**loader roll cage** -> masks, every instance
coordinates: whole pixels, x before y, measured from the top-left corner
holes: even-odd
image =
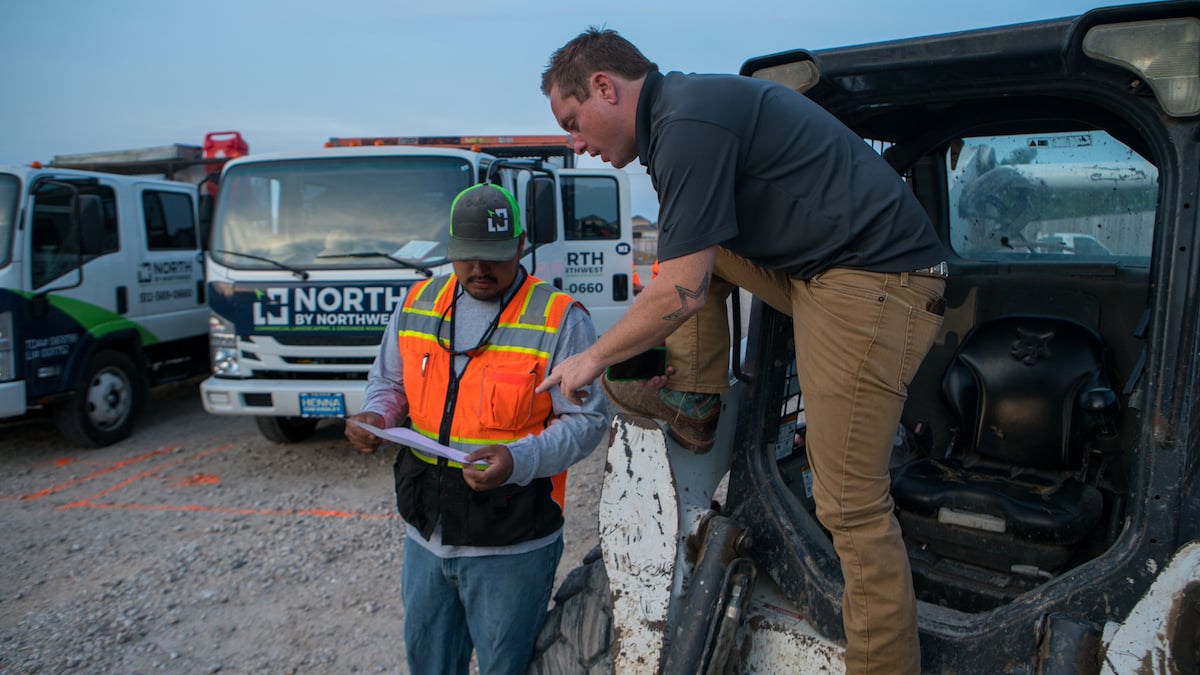
[[[1097,41],[1113,26],[1200,26],[1197,3],[1176,2],[1098,10],[1076,18],[835,50],[789,52],[749,60],[741,74],[780,80],[803,91],[869,141],[880,142],[886,158],[914,191],[952,251],[944,330],[911,386],[903,423],[917,455],[957,457],[963,445],[941,390],[941,377],[970,329],[988,319],[1019,313],[1058,316],[1092,327],[1102,338],[1119,405],[1116,440],[1103,450],[1095,445],[1080,475],[1104,495],[1101,519],[1062,569],[998,573],[910,548],[918,597],[924,669],[968,672],[981,663],[1018,668],[1014,655],[1039,653],[1038,639],[1061,646],[1069,656],[1086,653],[1088,640],[1097,640],[1106,617],[1124,617],[1178,546],[1197,534],[1178,508],[1196,466],[1195,424],[1177,395],[1194,376],[1195,327],[1170,287],[1186,294],[1199,260],[1185,233],[1193,228],[1197,153],[1193,134],[1200,109],[1174,100],[1111,52],[1116,42]],[[829,538],[814,514],[799,457],[783,446],[791,425],[803,424],[802,392],[796,383],[790,319],[757,301],[751,311],[737,429],[741,429],[730,473],[727,513],[754,533],[753,560],[822,634],[842,640],[840,565]],[[1002,172],[987,200],[1009,221],[974,242],[968,225],[986,219],[971,204],[961,161],[981,160],[989,143],[996,152],[988,168]],[[1101,246],[1077,251],[1064,244],[1087,236]],[[1021,218],[1017,201],[1002,201],[1018,191],[1030,199]],[[1075,171],[1091,161],[1090,174]],[[892,457],[897,466],[914,458]],[[1111,162],[1098,159],[1105,147]]]

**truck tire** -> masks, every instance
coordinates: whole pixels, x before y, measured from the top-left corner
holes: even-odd
[[[125,353],[113,350],[105,350],[93,354],[86,367],[85,376],[73,396],[54,407],[54,415],[57,426],[68,440],[78,446],[98,448],[110,445],[128,437],[145,401],[147,386],[140,370],[132,359]]]
[[[283,444],[300,442],[308,439],[314,434],[318,420],[296,417],[256,416],[255,419],[257,427],[264,437],[273,442]]]
[[[534,657],[528,670],[529,675],[607,675],[613,672],[613,608],[608,578],[599,545],[584,557],[581,565],[570,572],[554,596],[554,605],[548,614],[536,641]]]

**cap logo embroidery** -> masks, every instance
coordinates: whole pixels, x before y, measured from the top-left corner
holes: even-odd
[[[488,208],[488,232],[505,232],[509,231],[509,217],[508,208],[492,210]]]

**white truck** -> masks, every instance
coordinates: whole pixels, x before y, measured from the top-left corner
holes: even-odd
[[[128,437],[147,399],[147,387],[203,373],[207,362],[207,310],[203,272],[203,220],[214,186],[203,178],[233,156],[249,150],[238,132],[214,132],[206,137],[204,146],[174,145],[56,157],[48,166],[0,168],[0,420],[51,411],[59,428],[69,441],[83,447],[105,446]],[[147,178],[145,174],[161,175],[170,179]]]
[[[525,136],[334,138],[321,150],[289,154],[248,156],[228,163],[223,172],[207,264],[212,375],[201,384],[204,409],[213,414],[252,415],[264,437],[283,444],[308,438],[321,420],[357,413],[362,403],[366,376],[376,355],[388,317],[414,282],[451,270],[444,257],[452,198],[470,185],[489,180],[510,189],[518,199],[527,236],[525,268],[570,293],[590,311],[599,331],[611,326],[633,300],[633,237],[628,179],[622,171],[576,169],[569,136]]]

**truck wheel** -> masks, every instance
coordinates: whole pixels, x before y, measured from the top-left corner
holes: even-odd
[[[613,609],[607,573],[599,545],[584,557],[582,565],[569,573],[554,596],[554,605],[548,613],[535,645],[535,654],[528,671],[529,675],[606,675],[613,672],[612,635]]]
[[[145,400],[146,386],[140,371],[132,359],[124,353],[112,350],[95,353],[88,362],[84,378],[73,396],[55,406],[54,415],[58,427],[65,437],[76,445],[96,448],[110,445],[128,437]]]
[[[257,427],[264,437],[273,442],[283,444],[300,442],[308,439],[314,434],[317,424],[317,420],[297,417],[256,416],[255,419]]]

